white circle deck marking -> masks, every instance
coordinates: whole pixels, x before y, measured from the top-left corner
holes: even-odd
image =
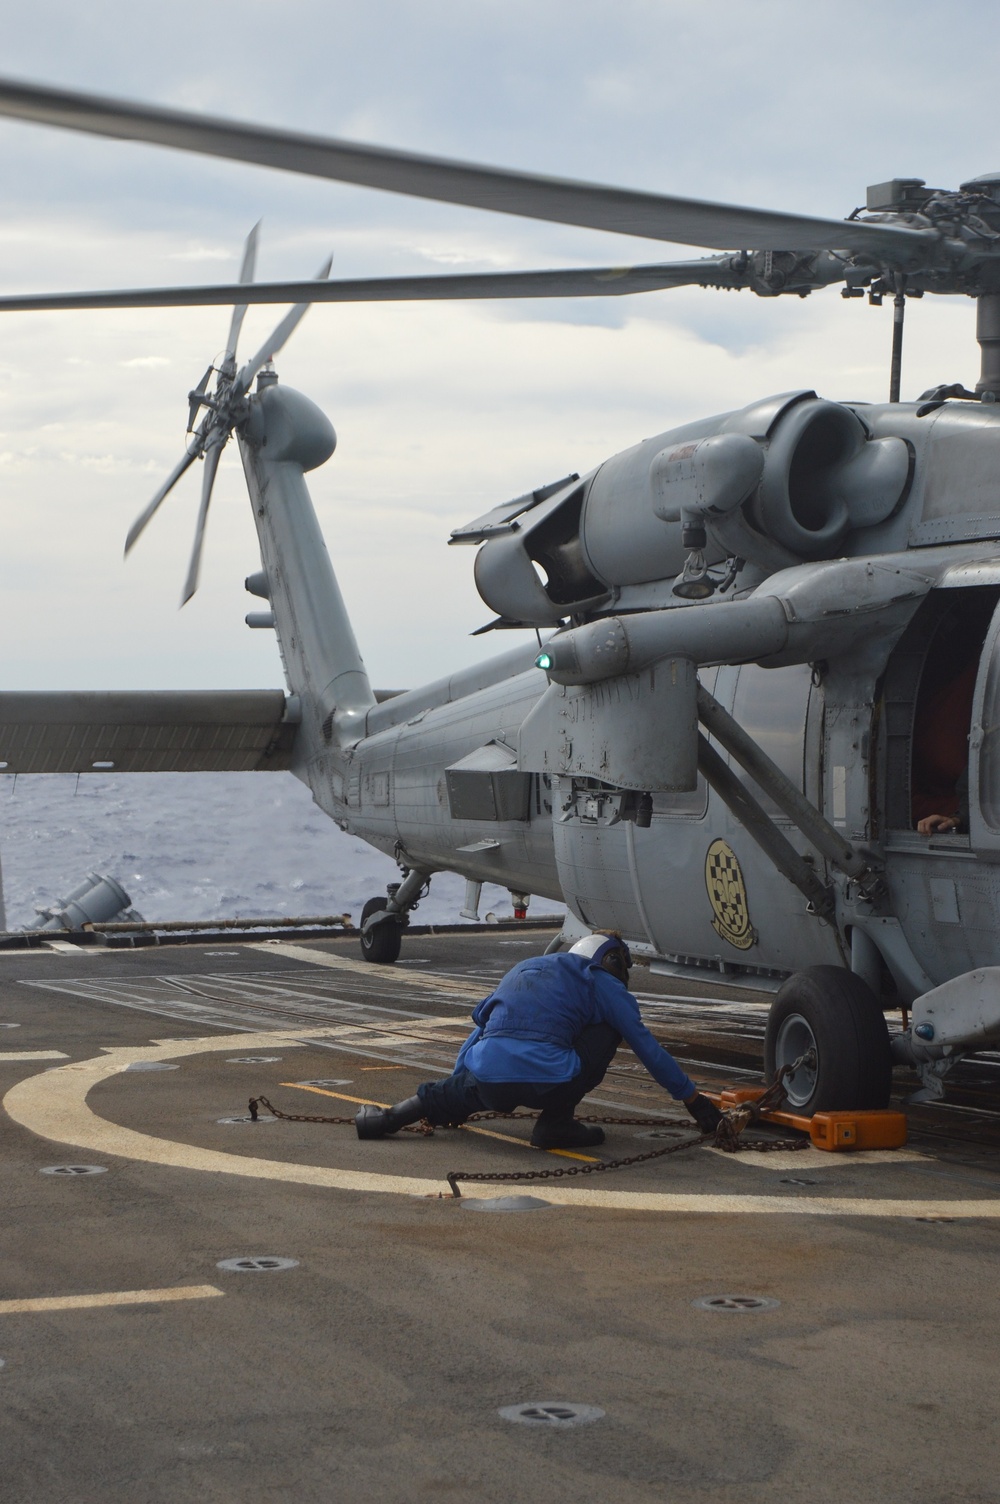
[[[91,1089],[140,1060],[183,1058],[232,1049],[232,1037],[215,1035],[204,1038],[162,1040],[145,1047],[114,1047],[93,1058],[53,1068],[22,1080],[8,1091],[2,1103],[10,1119],[40,1137],[99,1155],[175,1168],[348,1191],[428,1197],[450,1203],[442,1173],[433,1178],[285,1162],[208,1149],[139,1132],[100,1118],[86,1103]],[[564,1188],[546,1183],[546,1198],[554,1204],[604,1210],[729,1215],[825,1216],[914,1219],[923,1217],[1000,1220],[1000,1198],[936,1200],[868,1197],[767,1195],[719,1193],[606,1190],[594,1187]],[[270,1032],[243,1036],[243,1042],[253,1050],[309,1048],[293,1033]],[[337,1035],[337,1028],[310,1030],[310,1040]],[[886,1165],[905,1151],[886,1151]],[[861,1156],[843,1157],[844,1169]],[[875,1156],[869,1151],[864,1157],[869,1164]],[[788,1156],[801,1164],[802,1155]]]

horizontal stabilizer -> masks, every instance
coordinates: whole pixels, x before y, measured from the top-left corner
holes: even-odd
[[[0,693],[0,772],[30,774],[55,773],[241,771],[289,769],[298,719],[298,703],[279,690],[255,691],[56,691]]]

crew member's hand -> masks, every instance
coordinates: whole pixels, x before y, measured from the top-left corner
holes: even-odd
[[[945,833],[957,830],[959,823],[959,818],[955,815],[932,814],[921,819],[917,824],[917,832],[923,835],[931,835],[937,833]]]
[[[704,1095],[696,1092],[693,1096],[685,1100],[684,1104],[686,1109],[704,1134],[713,1134],[722,1120],[722,1112]]]

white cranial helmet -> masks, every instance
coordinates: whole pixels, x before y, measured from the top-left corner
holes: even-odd
[[[596,933],[587,936],[575,943],[568,953],[582,955],[591,959],[598,965],[610,951],[618,949],[624,952],[625,965],[630,968],[632,963],[631,954],[627,945],[620,937]]]

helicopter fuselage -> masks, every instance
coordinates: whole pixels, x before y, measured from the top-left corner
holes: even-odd
[[[650,439],[493,527],[479,519],[479,568],[491,605],[535,629],[547,628],[552,673],[536,668],[537,641],[448,679],[375,703],[301,474],[333,450],[332,429],[305,398],[273,386],[254,397],[255,413],[241,439],[277,635],[301,719],[293,764],[320,806],[339,824],[428,878],[442,870],[563,901],[583,926],[618,929],[656,962],[775,979],[818,963],[854,968],[904,1003],[967,969],[1000,964],[1000,838],[988,823],[1000,798],[999,768],[991,761],[1000,553],[988,537],[1000,508],[1000,417],[991,406],[943,404],[921,416],[915,404],[876,408],[820,402],[812,393],[795,393]],[[658,778],[657,767],[685,765],[669,749],[692,731],[663,667],[689,661],[668,644],[659,660],[620,672],[593,669],[585,642],[559,680],[560,651],[602,623],[633,651],[641,631],[674,633],[704,623],[709,645],[694,648],[696,679],[753,739],[768,760],[881,875],[876,890],[833,871],[795,823],[733,759],[728,760],[766,819],[830,889],[831,905],[818,911],[770,860],[731,803],[698,772]],[[919,727],[929,714],[926,667],[949,631],[971,680],[966,715],[972,745],[966,829],[927,838],[914,830]],[[786,641],[755,639],[751,622],[743,651],[712,652],[714,623],[731,627],[751,601],[780,607]],[[684,534],[697,501],[707,524],[706,573],[715,593],[702,600],[670,593],[685,564]],[[712,573],[738,544],[745,558],[730,598]],[[752,450],[762,457],[752,495],[738,496]]]

